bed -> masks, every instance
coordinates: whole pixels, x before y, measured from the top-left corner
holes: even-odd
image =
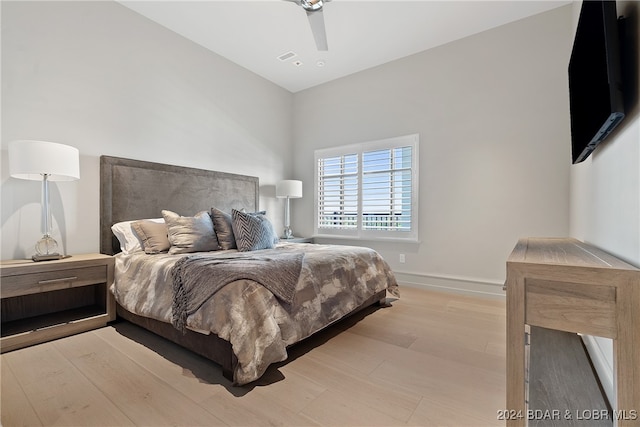
[[[101,195],[100,237],[101,252],[116,257],[115,279],[111,289],[116,298],[118,316],[166,338],[219,364],[225,377],[237,385],[247,384],[259,378],[272,363],[287,360],[287,348],[336,322],[373,304],[384,302],[387,294],[398,296],[398,286],[388,265],[374,250],[352,246],[322,245],[278,241],[264,213],[259,211],[259,180],[255,177],[106,156],[100,157]],[[187,220],[189,227],[213,225],[214,244],[199,238],[212,232],[199,232],[197,244],[183,245],[176,230],[183,231]],[[124,237],[115,230],[134,230],[135,239]],[[160,236],[159,227],[170,241],[169,246]]]

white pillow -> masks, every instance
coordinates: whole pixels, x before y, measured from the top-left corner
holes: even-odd
[[[112,231],[120,243],[122,253],[127,254],[143,250],[142,242],[130,225],[138,220],[133,220],[131,221],[125,221],[114,224],[111,228]],[[155,218],[146,220],[159,223],[164,223],[164,218]]]

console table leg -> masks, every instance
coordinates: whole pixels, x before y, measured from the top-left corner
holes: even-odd
[[[512,427],[526,426],[525,380],[525,329],[524,306],[524,279],[508,274],[506,283],[507,289],[506,307],[507,311],[507,374],[507,411],[506,415],[507,421],[507,426]]]

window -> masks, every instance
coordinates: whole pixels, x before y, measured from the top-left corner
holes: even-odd
[[[315,151],[316,175],[316,187],[315,234],[370,239],[396,239],[417,240],[418,236],[417,194],[418,174],[417,162],[419,136],[416,134],[383,140],[319,150]]]

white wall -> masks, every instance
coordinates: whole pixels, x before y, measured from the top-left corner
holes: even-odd
[[[99,251],[99,156],[102,154],[259,176],[261,184],[261,207],[268,210],[277,228],[281,228],[283,203],[275,198],[275,182],[290,176],[292,97],[289,92],[113,2],[47,2],[2,2],[2,158],[1,191],[2,259],[27,257],[33,254],[33,245],[40,236],[40,186],[37,182],[17,180],[8,176],[6,153],[8,142],[17,139],[44,139],[76,146],[81,152],[81,181],[55,183],[51,186],[55,234],[67,254]]]
[[[640,70],[640,56],[637,51],[640,41],[640,4],[636,1],[616,1],[618,15],[628,18],[629,33],[627,39],[631,46],[626,52],[631,65],[627,68],[632,77],[625,87],[625,119],[603,144],[602,143],[586,161],[571,167],[571,236],[590,243],[640,268],[640,92],[638,84],[638,70]],[[612,340],[593,337],[585,337],[584,339],[604,387],[611,402],[615,401],[613,386],[613,349]],[[577,24],[581,2],[575,2],[573,13],[573,29]]]
[[[568,6],[510,24],[294,94],[294,124],[295,178],[303,180],[305,197],[292,202],[294,231],[309,236],[313,231],[313,153],[315,149],[415,133],[420,133],[420,244],[339,241],[372,246],[384,255],[403,282],[500,294],[505,275],[505,261],[520,236],[565,236],[569,234],[569,197],[570,134],[568,98],[567,66],[570,49],[571,10]],[[399,253],[406,254],[406,264],[399,264]]]

